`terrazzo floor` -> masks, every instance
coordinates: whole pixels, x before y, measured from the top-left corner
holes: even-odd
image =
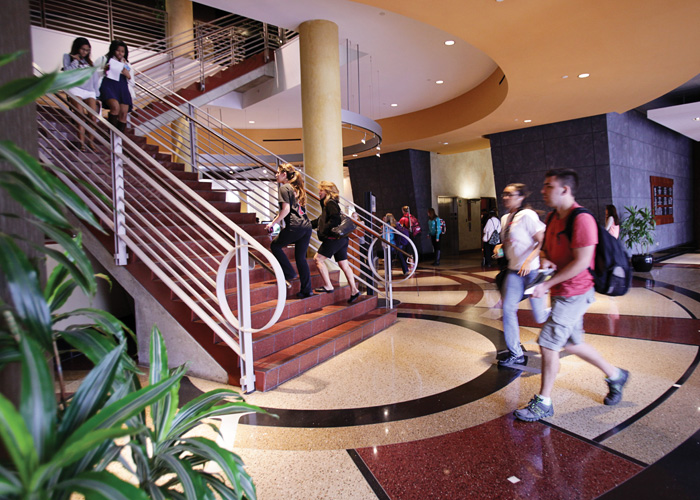
[[[563,356],[553,396],[554,416],[534,424],[515,421],[511,411],[526,403],[538,389],[540,362],[536,341],[539,330],[525,301],[520,304],[521,339],[529,361],[522,369],[499,368],[494,361],[503,348],[500,297],[493,282],[496,271],[482,269],[474,257],[443,259],[442,267],[420,266],[416,277],[395,287],[395,298],[401,301],[398,321],[388,329],[269,392],[247,395],[246,400],[280,416],[276,419],[250,415],[222,422],[222,429],[254,479],[260,500],[361,499],[489,499],[700,498],[700,350],[700,254],[687,254],[656,265],[650,273],[636,274],[631,291],[623,297],[598,296],[585,317],[586,340],[614,364],[631,371],[621,404],[609,408],[601,403],[608,389],[599,371],[574,356]],[[181,390],[181,403],[219,385],[190,377]]]

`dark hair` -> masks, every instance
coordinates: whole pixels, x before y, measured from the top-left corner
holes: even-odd
[[[125,42],[121,40],[115,40],[110,43],[109,50],[106,56],[108,62],[112,58],[113,58],[118,47],[123,47],[125,51],[124,60],[128,62],[128,48]]]
[[[563,186],[568,186],[574,198],[579,184],[578,175],[574,170],[568,169],[554,169],[548,171],[545,175],[545,177],[555,177],[559,182]]]
[[[606,205],[605,210],[607,211],[607,215],[613,217],[615,225],[619,225],[619,217],[615,206],[613,205]]]
[[[432,208],[432,207],[428,209],[428,216],[431,221],[437,217],[434,208]]]
[[[497,211],[495,209],[491,209],[488,213],[488,218],[497,217]]]
[[[80,48],[85,45],[91,46],[89,42],[86,38],[82,37],[78,37],[73,41],[70,52],[71,55],[75,55],[79,54]],[[93,63],[90,57],[90,53],[89,52],[85,60],[90,66],[93,66]]]
[[[518,195],[527,198],[531,193],[525,184],[521,183],[511,183],[506,186],[507,187],[512,187],[517,191]]]

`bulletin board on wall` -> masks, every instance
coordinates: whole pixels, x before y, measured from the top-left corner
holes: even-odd
[[[674,180],[669,178],[650,176],[651,190],[651,199],[652,213],[654,214],[657,225],[668,224],[674,222],[673,213],[673,202],[674,198],[673,191]]]

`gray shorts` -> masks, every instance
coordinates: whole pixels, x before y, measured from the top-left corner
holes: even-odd
[[[570,297],[551,296],[552,311],[547,321],[541,330],[538,340],[538,345],[556,351],[561,350],[567,343],[578,344],[584,342],[583,325],[583,317],[590,304],[595,301],[595,293],[593,287],[584,294]]]

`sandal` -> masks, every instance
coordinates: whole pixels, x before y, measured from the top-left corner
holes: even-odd
[[[332,293],[334,292],[334,288],[333,288],[329,290],[324,287],[319,287],[314,289],[314,292],[319,293]]]

